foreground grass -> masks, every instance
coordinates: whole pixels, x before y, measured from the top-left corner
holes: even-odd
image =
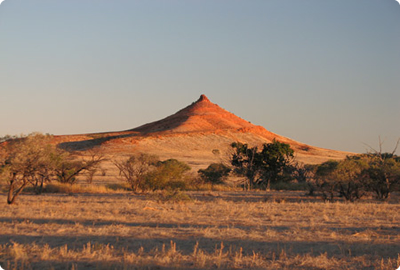
[[[266,200],[264,193],[222,192],[192,192],[192,200],[184,203],[162,202],[154,198],[124,193],[66,195],[62,194],[26,195],[19,197],[18,205],[10,206],[5,204],[5,195],[0,195],[0,203],[4,202],[0,216],[0,265],[7,270],[12,269],[208,269],[213,268],[232,269],[396,269],[400,264],[400,204],[364,203],[348,204],[344,203],[300,202],[301,198],[289,201],[272,199]]]

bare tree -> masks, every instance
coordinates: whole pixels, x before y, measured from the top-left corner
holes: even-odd
[[[0,142],[0,178],[8,183],[8,189],[7,204],[13,204],[18,196],[26,186],[32,185],[36,193],[41,193],[45,182],[49,182],[55,178],[61,182],[71,184],[75,182],[76,178],[80,173],[87,172],[92,176],[95,169],[99,168],[99,164],[105,159],[101,155],[93,154],[86,160],[78,160],[70,153],[64,150],[56,148],[51,142],[51,136],[38,133],[33,133],[27,136],[17,137],[11,137]]]
[[[385,200],[389,198],[391,192],[397,189],[400,189],[400,157],[395,155],[400,142],[400,138],[398,139],[396,144],[392,152],[388,153],[382,152],[382,147],[383,143],[379,137],[379,151],[369,146],[370,152],[364,156],[368,163],[368,168],[363,172],[364,174],[363,182],[367,189],[375,193],[378,199]]]
[[[37,133],[33,133],[25,137],[13,138],[2,143],[2,163],[0,169],[0,174],[2,179],[7,181],[9,186],[7,200],[7,204],[13,204],[16,198],[23,190],[27,185],[31,184],[35,186],[42,186],[44,182],[50,179],[51,175],[51,170],[49,169],[49,160],[54,147],[50,146],[49,143],[50,136]]]
[[[72,185],[72,184],[76,183],[78,175],[86,174],[87,182],[91,183],[94,175],[100,168],[100,164],[105,160],[104,156],[98,151],[91,151],[89,157],[89,158],[79,160],[73,155],[71,153],[64,150],[58,149],[59,153],[54,167],[54,171],[57,181],[65,184],[67,183]]]
[[[317,168],[317,166],[309,164],[305,164],[294,161],[290,166],[291,171],[291,175],[295,181],[296,180],[299,183],[305,183],[307,184],[308,192],[309,190],[308,195],[313,196],[315,191],[316,185],[316,180],[315,176]]]
[[[153,166],[160,160],[155,156],[141,153],[138,155],[128,157],[126,160],[118,161],[113,161],[114,165],[119,169],[119,174],[129,185],[133,191],[137,191],[142,188],[145,180],[144,176],[155,167]]]

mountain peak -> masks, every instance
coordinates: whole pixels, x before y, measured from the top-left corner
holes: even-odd
[[[244,128],[247,129],[255,127],[255,126],[248,122],[223,109],[216,104],[212,103],[203,93],[198,100],[190,105],[182,109],[176,113],[158,121],[146,124],[131,130],[146,133],[163,132],[167,131],[170,133],[182,133],[205,132],[216,132],[222,130],[240,130]]]
[[[210,101],[207,97],[206,95],[202,94],[198,100],[196,101],[199,102],[210,102]]]

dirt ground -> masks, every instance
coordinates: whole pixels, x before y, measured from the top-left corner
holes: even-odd
[[[206,192],[188,192],[192,200],[184,202],[160,201],[157,196],[137,195],[128,192],[104,194],[67,194],[20,195],[17,205],[6,205],[6,195],[0,193],[0,266],[7,270],[12,269],[397,269],[400,264],[400,203],[393,201],[389,203],[371,202],[347,203],[343,202],[325,203],[312,197],[303,196],[304,192]]]

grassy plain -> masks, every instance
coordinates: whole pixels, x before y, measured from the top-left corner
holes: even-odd
[[[0,195],[0,264],[5,270],[16,269],[387,269],[393,270],[400,266],[400,204],[395,202],[388,203],[370,202],[348,203],[341,202],[327,203],[303,196],[304,192],[238,192],[230,191],[212,192],[188,192],[193,200],[185,202],[159,201],[157,196],[136,195],[128,192],[111,192],[100,194],[65,194],[21,195],[16,205],[6,205],[5,193]]]

